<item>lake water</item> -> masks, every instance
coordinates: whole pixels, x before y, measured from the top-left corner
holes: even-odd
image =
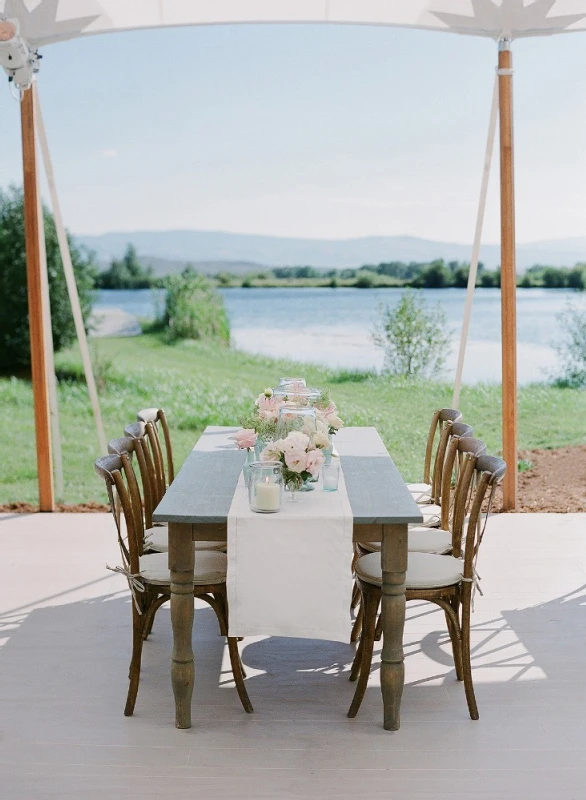
[[[221,291],[230,320],[234,346],[246,351],[339,367],[381,369],[384,355],[373,344],[370,336],[380,303],[395,306],[401,294],[401,289],[354,289],[350,288],[280,289],[226,289]],[[553,346],[563,335],[563,314],[569,302],[586,311],[586,294],[562,290],[519,289],[517,295],[519,380],[523,383],[541,380],[556,367],[556,356]],[[500,291],[496,289],[476,289],[464,375],[464,382],[500,381]],[[95,311],[118,308],[142,318],[153,318],[164,301],[164,290],[138,290],[126,291],[104,290],[99,292]],[[423,297],[431,305],[440,304],[445,311],[452,336],[452,346],[443,377],[449,380],[454,376],[466,292],[462,289],[422,290]]]

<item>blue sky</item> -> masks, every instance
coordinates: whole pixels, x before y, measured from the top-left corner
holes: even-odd
[[[473,234],[497,51],[494,42],[445,34],[369,27],[291,26],[232,26],[150,31],[99,36],[44,48],[39,87],[66,224],[72,232],[89,234],[112,230],[189,228],[267,234],[336,238],[366,235],[406,234],[448,241],[469,242]],[[515,89],[518,240],[525,241],[586,235],[586,33],[515,42]],[[18,105],[0,81],[0,187],[21,179]],[[484,240],[498,241],[498,167],[494,163]]]

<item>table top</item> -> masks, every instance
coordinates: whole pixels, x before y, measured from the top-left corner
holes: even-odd
[[[153,521],[200,524],[217,524],[226,523],[237,483],[245,460],[244,452],[237,450],[229,437],[240,428],[208,426],[185,462],[153,514]],[[335,447],[340,456],[346,486],[355,524],[391,524],[418,523],[422,521],[421,513],[375,428],[371,427],[342,428],[335,437]]]

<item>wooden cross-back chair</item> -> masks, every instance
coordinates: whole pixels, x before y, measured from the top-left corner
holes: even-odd
[[[133,641],[129,675],[129,686],[124,714],[131,717],[134,710],[139,686],[143,641],[150,634],[156,613],[160,606],[170,599],[170,576],[167,553],[145,553],[143,513],[138,482],[132,465],[130,451],[103,457],[95,462],[96,473],[105,481],[111,510],[115,521],[123,565],[113,570],[126,576],[132,596],[132,621]],[[221,635],[228,636],[228,611],[226,585],[227,557],[223,552],[199,551],[195,563],[193,595],[211,605],[217,617]],[[236,638],[227,636],[228,648],[232,671],[238,695],[245,710],[251,712],[252,708],[244,682],[244,672],[240,658]]]
[[[167,524],[154,524],[152,519],[153,513],[163,496],[160,492],[156,469],[154,465],[148,432],[149,423],[136,422],[130,424],[125,427],[126,436],[111,440],[108,445],[108,452],[120,455],[125,452],[131,455],[136,452],[141,479],[145,530],[144,535],[146,552],[168,552],[168,529]],[[216,541],[198,541],[193,543],[196,551],[205,550],[226,551],[226,542]]]
[[[462,414],[458,409],[445,408],[434,411],[428,433],[424,460],[423,479],[422,483],[407,484],[408,488],[417,502],[422,504],[435,502],[439,501],[439,492],[441,488],[441,480],[438,482],[435,472],[437,464],[441,466],[441,458],[438,462],[438,450],[441,444],[441,434],[447,423],[456,423],[462,421]]]
[[[138,411],[137,416],[137,420],[146,424],[151,424],[152,428],[147,428],[148,436],[151,441],[151,445],[156,458],[155,465],[160,474],[159,476],[165,489],[174,481],[174,466],[172,446],[169,427],[164,410],[160,408],[149,408]],[[159,422],[162,430],[165,444],[166,470],[163,455],[158,428]]]
[[[501,458],[464,452],[456,487],[453,514],[453,552],[459,555],[440,555],[409,552],[406,579],[406,601],[423,600],[431,602],[443,609],[452,646],[457,679],[463,681],[470,717],[474,720],[479,718],[472,677],[470,643],[470,619],[474,592],[478,585],[476,564],[496,486],[501,483],[507,467]],[[354,567],[361,596],[364,619],[360,641],[349,678],[358,682],[348,716],[355,717],[365,694],[370,672],[377,624],[377,615],[381,599],[382,572],[380,554],[370,553],[358,559]],[[488,492],[490,496],[483,523],[482,506]]]

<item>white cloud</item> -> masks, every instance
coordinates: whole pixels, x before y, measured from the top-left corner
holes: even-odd
[[[109,149],[100,150],[98,154],[101,159],[112,159],[118,157],[118,150],[111,148]]]

